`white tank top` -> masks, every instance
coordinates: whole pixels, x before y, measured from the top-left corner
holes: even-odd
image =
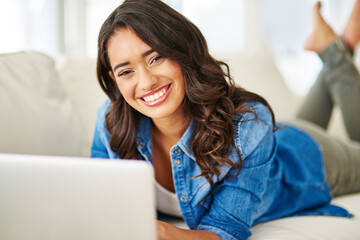
[[[176,194],[168,190],[162,186],[156,181],[155,181],[156,201],[157,208],[160,212],[173,216],[180,217],[182,218],[181,210],[179,202]]]

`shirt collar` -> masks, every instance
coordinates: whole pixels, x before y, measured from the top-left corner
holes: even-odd
[[[139,122],[137,129],[137,133],[136,138],[139,151],[142,152],[141,149],[147,151],[152,152],[151,130],[150,125],[151,121],[149,117],[142,115]],[[195,158],[191,148],[193,139],[193,132],[196,132],[196,124],[194,120],[191,120],[189,125],[182,137],[177,144],[173,148],[177,146],[191,159],[195,162]],[[203,198],[207,195],[211,188],[210,184],[203,177],[203,183],[199,184],[199,188],[195,192],[195,193],[192,197],[192,205],[196,206]],[[221,172],[219,178],[217,176],[213,176],[214,183],[224,178],[230,169],[230,167],[221,165]],[[230,158],[234,160],[238,158],[236,154],[233,150],[229,155]]]
[[[150,125],[151,121],[149,117],[142,115],[141,115],[139,123],[137,127],[137,132],[136,136],[137,144],[148,146],[152,151],[151,136],[151,129]],[[195,121],[191,120],[189,125],[182,137],[177,144],[181,149],[187,155],[195,162],[195,158],[191,149],[192,142],[193,138],[192,134],[195,130],[196,126],[195,125]]]
[[[195,158],[191,148],[192,148],[192,144],[194,136],[193,137],[193,132],[197,131],[196,130],[196,125],[194,121],[195,120],[191,120],[189,125],[185,132],[180,140],[177,145],[181,148],[182,151],[187,155],[194,161],[195,161]]]
[[[142,115],[141,116],[140,121],[139,121],[137,133],[136,137],[138,146],[140,144],[148,147],[150,151],[152,151],[151,130],[150,125],[151,121],[149,117]],[[177,144],[182,151],[194,161],[195,161],[195,158],[191,148],[192,146],[193,138],[194,138],[193,134],[196,130],[196,124],[194,120],[192,119],[188,127],[182,137]],[[222,167],[222,171],[220,175],[220,179],[222,179],[230,169],[229,168],[228,166],[220,166]],[[237,157],[236,153],[232,148],[232,150],[229,155],[230,159],[237,159]]]

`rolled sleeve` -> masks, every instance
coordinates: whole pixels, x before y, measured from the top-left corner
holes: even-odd
[[[238,234],[231,234],[227,231],[229,230],[224,230],[218,227],[215,227],[210,225],[200,224],[197,229],[198,230],[205,230],[210,231],[216,234],[223,240],[232,240],[247,239],[251,234],[250,232],[246,230],[241,238],[238,237],[237,238]],[[245,227],[244,230],[246,229]]]

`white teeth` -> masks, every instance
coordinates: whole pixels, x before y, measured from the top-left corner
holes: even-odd
[[[162,90],[154,94],[143,98],[145,101],[146,102],[151,102],[158,99],[163,96],[166,92],[166,89],[162,89]]]
[[[165,94],[166,90],[164,89],[158,93],[160,98],[162,96]]]

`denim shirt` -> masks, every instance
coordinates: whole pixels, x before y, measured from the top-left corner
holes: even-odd
[[[202,177],[189,179],[200,174],[200,169],[197,164],[191,149],[192,138],[196,123],[191,122],[181,139],[176,145],[171,148],[170,155],[175,189],[179,200],[183,217],[190,229],[206,230],[214,232],[222,239],[246,239],[251,235],[249,228],[253,225],[274,219],[297,215],[326,215],[348,217],[353,216],[344,209],[330,204],[331,196],[329,188],[326,182],[321,149],[311,137],[297,128],[287,125],[273,133],[272,119],[266,107],[260,103],[250,102],[251,107],[256,111],[258,120],[253,113],[237,114],[234,118],[234,142],[240,152],[243,163],[240,173],[236,178],[232,178],[234,171],[227,166],[222,166],[222,171],[219,179],[213,178],[214,182],[222,181],[214,189],[211,195],[203,201],[201,201],[209,192],[211,188],[209,183]],[[99,110],[91,152],[92,157],[109,158],[119,158],[117,154],[110,149],[109,142],[109,134],[105,127],[105,115],[110,103],[108,99]],[[146,161],[152,163],[152,145],[150,127],[150,118],[143,116],[139,123],[136,138],[138,151]],[[231,160],[240,162],[236,153],[233,148],[229,154]]]

